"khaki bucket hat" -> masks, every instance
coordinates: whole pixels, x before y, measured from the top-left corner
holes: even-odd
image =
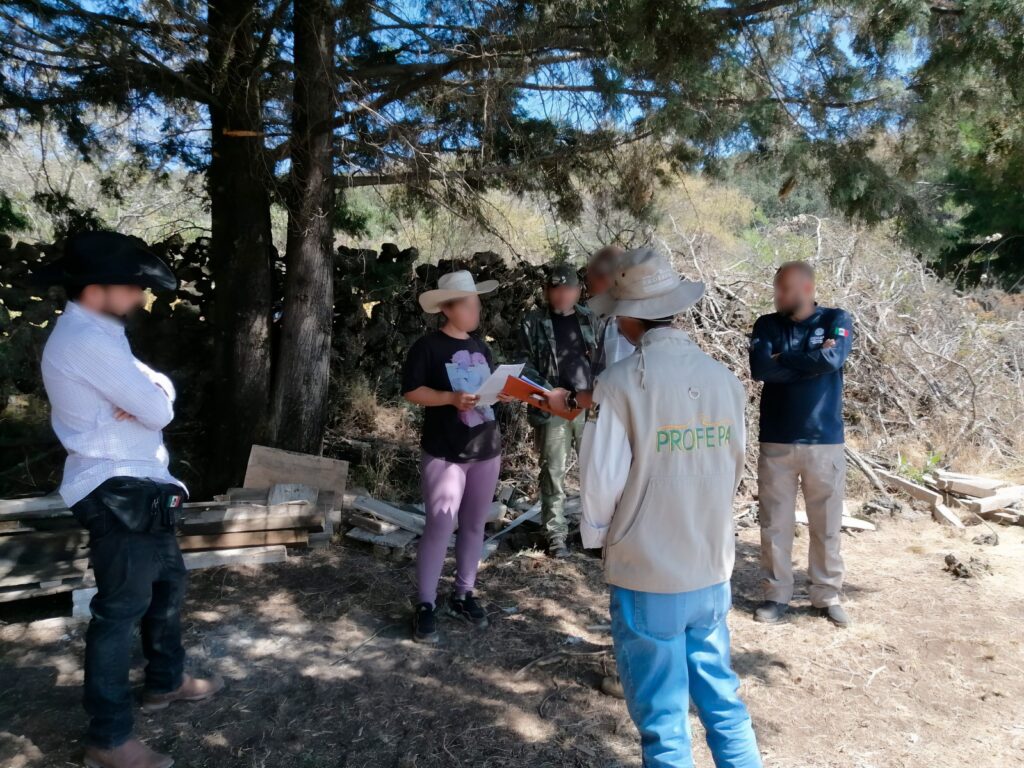
[[[704,283],[681,279],[666,257],[653,248],[645,247],[624,252],[617,262],[611,286],[605,293],[595,297],[588,302],[588,307],[601,316],[616,316],[652,320],[672,317],[695,305],[704,294]]]

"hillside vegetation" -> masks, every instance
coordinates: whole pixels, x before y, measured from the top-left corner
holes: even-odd
[[[681,273],[709,284],[706,299],[682,321],[702,346],[747,380],[746,338],[755,316],[771,309],[770,282],[774,268],[785,259],[808,258],[818,269],[821,303],[846,307],[856,318],[856,346],[847,369],[847,417],[850,445],[912,475],[934,465],[1017,474],[1024,468],[1024,325],[1021,296],[990,290],[958,291],[929,272],[885,230],[853,227],[836,216],[768,214],[737,186],[688,175],[654,190],[645,225],[608,213],[598,192],[589,197],[579,226],[558,225],[541,198],[512,199],[492,192],[493,217],[473,224],[446,213],[400,218],[394,203],[365,190],[366,236],[339,245],[335,261],[335,333],[327,452],[345,452],[345,439],[375,437],[413,448],[417,413],[398,402],[398,372],[407,346],[433,322],[420,313],[415,295],[436,283],[438,273],[460,266],[502,281],[504,288],[485,302],[484,332],[506,359],[514,355],[517,321],[540,300],[541,264],[559,258],[581,264],[590,250],[614,238],[628,246],[652,241],[672,254]],[[7,400],[0,421],[5,437],[0,493],[47,492],[58,482],[61,453],[49,430],[37,360],[61,298],[59,290],[41,295],[25,286],[30,263],[55,249],[12,244],[0,252],[0,333],[0,384]],[[178,297],[162,297],[132,327],[138,354],[171,372],[180,388],[179,417],[169,436],[178,471],[197,488],[204,488],[204,433],[209,419],[216,419],[208,397],[215,382],[205,361],[212,339],[207,241],[172,237],[153,246],[173,263],[184,283]],[[520,413],[505,414],[510,466],[529,475],[531,441]],[[392,239],[416,249],[369,249],[371,243]],[[756,425],[756,385],[750,382],[750,425]]]

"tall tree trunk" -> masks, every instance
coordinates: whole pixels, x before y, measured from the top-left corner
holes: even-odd
[[[267,438],[271,361],[270,326],[272,299],[271,284],[272,250],[269,189],[272,180],[262,136],[264,102],[259,88],[257,10],[252,0],[211,0],[208,7],[210,76],[216,100],[211,105],[211,160],[208,176],[212,228],[211,263],[215,285],[213,318],[216,334],[214,410],[209,421],[213,462],[207,471],[210,486],[223,488],[241,481],[251,444]]]
[[[277,446],[317,454],[321,449],[327,413],[333,310],[333,242],[332,215],[334,199],[332,133],[329,127],[336,99],[333,69],[334,34],[330,0],[294,0],[294,37],[295,79],[292,124],[290,186],[284,308],[273,395],[273,421]]]

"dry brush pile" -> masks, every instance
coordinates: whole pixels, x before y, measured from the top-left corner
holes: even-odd
[[[771,310],[770,285],[776,265],[790,258],[808,258],[817,268],[820,303],[847,309],[855,320],[854,350],[845,369],[847,435],[849,444],[883,464],[914,474],[932,465],[1021,473],[1024,464],[1024,297],[995,291],[959,292],[930,273],[914,255],[899,250],[884,236],[811,217],[799,217],[769,231],[743,255],[713,256],[714,244],[680,236],[665,241],[683,271],[709,282],[708,294],[689,319],[699,344],[744,377],[752,395],[749,424],[756,426],[756,383],[749,381],[746,354],[749,331],[756,316]]]

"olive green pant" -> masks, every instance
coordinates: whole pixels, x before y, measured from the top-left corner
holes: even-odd
[[[788,604],[793,597],[794,581],[792,552],[798,488],[803,493],[810,536],[808,566],[809,597],[813,606],[820,608],[839,603],[845,569],[840,549],[846,467],[843,445],[778,444],[761,442],[758,466],[759,512],[761,530],[761,566],[767,600]]]
[[[568,523],[565,513],[565,495],[564,483],[571,450],[578,452],[586,419],[585,411],[571,421],[553,415],[546,423],[536,427],[535,437],[540,457],[540,485],[543,523],[549,541],[560,539],[564,541],[568,534]]]

